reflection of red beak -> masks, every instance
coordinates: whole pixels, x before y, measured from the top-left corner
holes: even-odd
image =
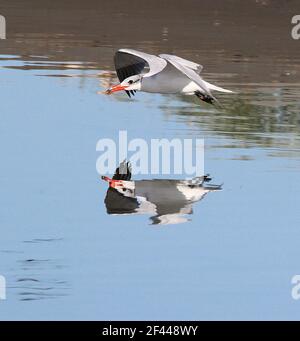
[[[115,188],[117,184],[118,185],[121,187],[123,187],[123,185],[122,180],[115,180],[110,178],[106,176],[102,176],[101,179],[108,182],[109,183],[109,187]]]
[[[125,90],[128,86],[124,86],[120,84],[113,86],[107,90],[106,91],[105,93],[108,94],[110,94],[114,92]]]

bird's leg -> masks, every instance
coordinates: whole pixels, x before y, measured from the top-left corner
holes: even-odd
[[[195,91],[195,95],[200,99],[205,102],[210,103],[208,104],[212,104],[216,101],[215,100],[212,96],[205,94],[204,94],[199,91]]]

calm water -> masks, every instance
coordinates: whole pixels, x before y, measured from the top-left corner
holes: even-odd
[[[300,302],[291,298],[291,278],[300,272],[300,212],[298,208],[300,189],[300,63],[299,42],[288,41],[289,46],[297,45],[292,54],[276,40],[277,35],[266,26],[262,40],[274,36],[272,46],[247,52],[247,48],[235,41],[225,48],[217,35],[215,45],[206,37],[203,46],[172,43],[172,23],[158,34],[146,39],[123,37],[109,44],[109,36],[96,42],[85,32],[75,40],[53,32],[45,35],[15,30],[1,48],[0,65],[1,112],[0,131],[1,168],[0,173],[0,272],[7,280],[7,300],[0,302],[0,319],[124,319],[191,319],[300,319]],[[116,138],[119,130],[128,130],[128,138],[182,138],[197,137],[205,139],[205,171],[212,175],[215,183],[224,183],[222,191],[208,194],[202,201],[195,203],[186,223],[165,225],[151,225],[148,215],[107,215],[104,203],[107,187],[95,169],[97,157],[96,142],[103,137]],[[220,109],[199,102],[192,98],[139,93],[130,101],[125,94],[106,96],[99,93],[115,80],[112,61],[115,48],[129,46],[149,52],[172,52],[205,65],[203,75],[206,80],[237,91],[235,95],[218,95],[224,107]],[[199,19],[192,17],[186,31],[191,32]],[[228,12],[219,21],[226,27]],[[15,10],[27,15],[18,5]]]

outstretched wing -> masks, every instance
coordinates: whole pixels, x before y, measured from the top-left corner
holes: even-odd
[[[184,72],[177,67],[174,63],[176,63],[182,66],[193,70],[197,73],[200,74],[203,69],[203,66],[199,64],[193,62],[174,55],[162,54],[158,56],[167,60],[180,70],[180,71],[184,73],[191,79],[197,83],[196,80],[192,79],[192,73],[190,73],[190,77]],[[205,87],[210,90],[222,92],[227,93],[233,93],[233,91],[216,86],[205,81],[199,76],[201,81],[201,85],[205,85],[201,87]]]
[[[197,64],[186,60],[176,56],[166,55],[159,55],[162,57],[170,63],[181,72],[184,74],[191,80],[201,87],[204,93],[214,98],[212,95],[210,90],[199,74],[195,72],[195,68]],[[190,67],[193,66],[192,68]]]
[[[115,67],[120,82],[129,77],[135,75],[140,74],[147,68],[150,70],[144,74],[144,77],[148,77],[161,72],[165,68],[167,64],[166,60],[163,59],[154,55],[149,54],[141,52],[131,49],[121,49],[116,52],[114,59]],[[134,95],[134,91],[126,91],[126,92],[130,98],[130,94]]]
[[[184,66],[193,70],[199,74],[200,74],[203,69],[203,66],[194,62],[190,61],[174,55],[164,54],[159,54],[160,57],[169,61],[174,61]]]

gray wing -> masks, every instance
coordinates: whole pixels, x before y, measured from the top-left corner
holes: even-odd
[[[172,60],[191,69],[192,69],[199,74],[200,74],[203,69],[203,66],[194,62],[190,61],[174,55],[164,54],[160,54],[159,56],[164,59],[169,60],[169,61]]]
[[[187,65],[198,64],[183,59],[179,57],[174,58],[174,56],[163,54],[165,55],[159,55],[169,62],[176,68],[181,72],[186,75],[189,79],[196,83],[203,91],[205,93],[214,98],[212,95],[210,90],[199,74],[194,71],[195,67],[191,68]]]
[[[158,73],[162,71],[166,67],[167,63],[164,59],[157,56],[145,53],[131,49],[121,49],[116,52],[114,59],[115,67],[120,82],[129,77],[135,75],[140,74],[148,68],[148,72],[144,73],[143,77],[149,77]],[[132,92],[126,91],[130,98],[130,92],[133,96],[134,93],[133,90]]]

